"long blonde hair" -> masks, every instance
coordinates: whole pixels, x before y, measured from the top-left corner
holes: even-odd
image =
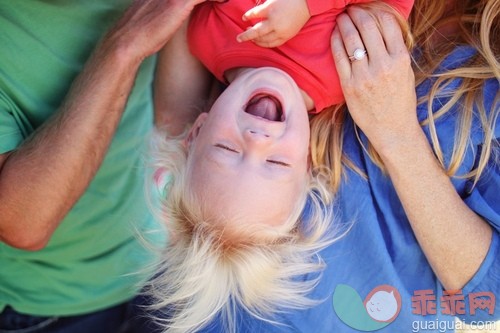
[[[283,221],[283,227],[243,227],[249,223],[222,220],[204,211],[204,206],[186,185],[188,175],[186,168],[188,153],[182,138],[168,138],[165,133],[156,132],[152,140],[152,169],[164,170],[169,178],[167,182],[160,182],[161,199],[159,204],[153,204],[157,218],[166,225],[170,235],[170,242],[165,248],[159,249],[161,260],[155,268],[157,276],[149,282],[148,290],[155,300],[153,310],[166,309],[166,314],[157,319],[167,332],[193,332],[206,325],[217,316],[221,316],[228,331],[234,331],[234,314],[236,308],[242,308],[254,316],[268,321],[276,311],[288,308],[304,308],[316,303],[306,296],[317,283],[323,263],[317,252],[333,242],[340,234],[333,225],[332,209],[324,203],[330,201],[330,194],[325,184],[322,170],[312,172],[302,195],[297,202],[287,221]],[[297,276],[313,273],[312,278],[296,280]]]
[[[413,40],[421,53],[418,59],[414,59],[414,68],[417,85],[430,78],[435,78],[429,95],[420,97],[418,103],[427,103],[428,117],[420,125],[429,127],[431,142],[436,156],[448,175],[471,178],[476,183],[483,172],[491,156],[495,126],[499,112],[497,95],[491,110],[486,110],[483,101],[483,87],[487,79],[495,78],[500,79],[499,53],[500,27],[499,20],[500,2],[496,0],[471,0],[457,1],[451,12],[445,13],[446,1],[416,0],[409,22],[409,28],[402,23],[403,31],[408,41]],[[347,115],[345,105],[339,105],[326,110],[311,120],[311,143],[313,165],[329,165],[332,171],[330,178],[330,187],[334,193],[338,188],[342,179],[345,167],[350,167],[362,175],[366,176],[344,156],[342,149],[343,137],[343,123]],[[457,131],[451,159],[446,165],[436,130],[435,121],[457,106],[459,111]],[[479,116],[481,128],[484,134],[484,143],[475,169],[466,175],[455,175],[465,156],[466,149],[469,144],[474,109]],[[468,45],[476,49],[477,53],[462,67],[442,73],[435,74],[436,69],[457,45]],[[461,31],[456,36],[461,38],[435,44],[433,39],[442,25],[457,22]],[[458,78],[462,79],[460,86],[454,90],[449,102],[436,111],[432,111],[432,104],[435,98],[443,95],[443,89],[453,80]],[[368,151],[373,161],[384,170],[383,164],[377,153],[369,146]],[[406,44],[411,48],[412,42]]]
[[[498,91],[491,110],[485,110],[483,88],[486,80],[495,78],[500,81],[500,66],[499,62],[500,50],[500,2],[496,0],[479,0],[456,1],[450,12],[444,13],[447,9],[444,1],[417,0],[410,21],[417,44],[421,51],[421,56],[416,60],[415,73],[417,86],[430,77],[436,78],[428,96],[422,96],[417,103],[427,103],[428,118],[421,124],[428,126],[431,137],[431,143],[436,156],[448,175],[461,177],[470,178],[476,183],[483,172],[491,156],[495,127],[499,113],[498,100]],[[454,147],[450,161],[445,165],[443,154],[436,131],[435,121],[457,106],[459,107]],[[484,134],[483,145],[475,169],[464,175],[456,175],[457,171],[463,160],[468,146],[474,117],[480,120],[480,129]],[[459,68],[433,75],[439,65],[457,45],[467,45],[478,51],[468,61]],[[441,95],[449,83],[459,78],[463,81],[454,91],[448,102],[435,112],[432,112],[432,103],[435,98]],[[447,42],[433,43],[433,39],[441,27],[448,24],[456,24],[459,30],[454,39]]]

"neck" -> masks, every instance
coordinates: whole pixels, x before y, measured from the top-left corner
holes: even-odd
[[[236,67],[238,68],[233,68],[229,69],[224,72],[224,78],[226,79],[227,83],[231,83],[237,76],[249,69],[246,67]]]

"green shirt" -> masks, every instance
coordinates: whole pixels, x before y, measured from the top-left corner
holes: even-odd
[[[34,252],[18,250],[0,242],[0,312],[8,304],[18,311],[35,315],[71,315],[95,311],[124,301],[134,296],[145,274],[135,274],[153,257],[137,239],[136,234],[155,227],[145,203],[144,186],[144,159],[145,139],[152,126],[152,112],[151,85],[153,74],[154,58],[146,60],[141,68],[121,122],[103,164],[86,192],[55,232],[45,249]],[[114,0],[44,0],[0,0],[0,153],[12,151],[52,114],[58,109],[72,82],[97,42],[123,11],[130,1]],[[158,234],[156,239],[159,243],[162,237]]]

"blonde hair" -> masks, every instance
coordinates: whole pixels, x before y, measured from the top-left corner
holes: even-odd
[[[165,133],[156,132],[152,140],[153,169],[167,170],[169,177],[166,191],[156,212],[157,217],[166,224],[171,237],[171,243],[160,252],[161,261],[156,268],[158,275],[149,283],[148,290],[155,300],[154,309],[167,309],[167,318],[158,318],[159,323],[164,326],[166,332],[193,332],[209,323],[213,318],[219,315],[223,318],[228,331],[234,331],[234,316],[236,308],[242,308],[257,318],[269,321],[274,312],[287,308],[304,308],[316,303],[306,296],[317,283],[323,263],[317,253],[336,239],[331,223],[333,219],[332,210],[324,203],[330,201],[330,195],[324,183],[324,170],[311,172],[307,188],[298,200],[296,207],[282,228],[260,227],[247,228],[237,227],[245,224],[232,221],[216,221],[217,218],[206,214],[202,205],[186,186],[187,176],[186,168],[188,153],[182,138],[168,138]],[[296,280],[297,276],[314,273],[312,278]]]
[[[486,80],[495,78],[500,81],[499,46],[500,34],[500,2],[495,0],[457,1],[449,13],[445,14],[446,7],[444,2],[425,0],[417,0],[410,21],[417,44],[421,49],[422,53],[415,66],[416,85],[431,77],[436,78],[428,96],[423,96],[418,100],[419,104],[427,104],[428,118],[421,124],[429,127],[433,149],[437,158],[449,176],[453,176],[473,179],[475,185],[484,171],[491,156],[495,127],[499,113],[498,92],[490,110],[485,109],[483,91]],[[453,107],[458,107],[457,127],[452,155],[446,166],[435,125],[436,120],[448,113]],[[473,119],[479,119],[480,127],[473,130],[481,130],[484,136],[482,148],[475,169],[464,175],[456,175],[470,142]],[[467,45],[478,51],[459,68],[446,71],[438,74],[434,74],[439,65],[453,50],[458,45]],[[460,31],[454,35],[455,39],[440,43],[433,43],[433,39],[443,25],[456,23]],[[449,101],[433,114],[432,110],[432,101],[440,96],[449,97]],[[460,85],[453,89],[453,93],[445,92],[452,81],[456,83],[457,78],[461,79]]]
[[[495,126],[499,112],[497,94],[490,110],[486,110],[483,101],[483,88],[487,79],[495,78],[500,79],[499,52],[500,29],[499,14],[500,2],[496,0],[471,0],[457,1],[451,13],[445,13],[446,1],[416,0],[409,22],[409,27],[400,21],[409,49],[415,44],[419,47],[421,53],[418,59],[414,60],[414,67],[417,85],[430,78],[435,78],[429,95],[420,97],[418,104],[427,103],[427,118],[420,125],[429,127],[432,146],[436,156],[449,176],[470,178],[476,183],[486,167],[492,153]],[[344,175],[344,167],[350,167],[366,178],[363,173],[345,157],[342,150],[343,138],[343,125],[346,115],[345,105],[338,105],[322,112],[311,121],[312,160],[314,166],[323,164],[331,166],[330,187],[335,193]],[[457,128],[450,162],[445,161],[436,130],[435,121],[451,110],[458,110]],[[475,111],[484,135],[484,143],[479,156],[478,162],[472,171],[464,175],[456,175],[460,165],[463,161],[470,138]],[[477,52],[467,63],[456,69],[436,74],[436,69],[457,45],[468,45],[474,48]],[[460,30],[456,35],[457,39],[434,44],[432,38],[437,34],[440,27],[450,23],[458,23]],[[433,101],[438,97],[449,97],[449,102],[433,113]],[[368,152],[373,161],[384,170],[383,163],[373,148],[369,145]],[[459,87],[450,92],[445,93],[447,86],[458,78],[462,79]],[[376,3],[370,3],[365,6],[371,6]]]

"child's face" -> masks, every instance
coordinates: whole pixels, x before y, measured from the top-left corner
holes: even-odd
[[[307,110],[300,92],[292,78],[280,70],[272,68],[260,68],[243,71],[228,87],[215,103],[209,113],[205,113],[200,116],[191,130],[187,140],[188,148],[188,187],[199,198],[203,198],[204,206],[214,210],[210,212],[218,217],[227,217],[231,220],[240,218],[251,223],[266,223],[272,225],[279,225],[288,218],[301,193],[305,191],[308,174],[309,138],[310,134]]]

